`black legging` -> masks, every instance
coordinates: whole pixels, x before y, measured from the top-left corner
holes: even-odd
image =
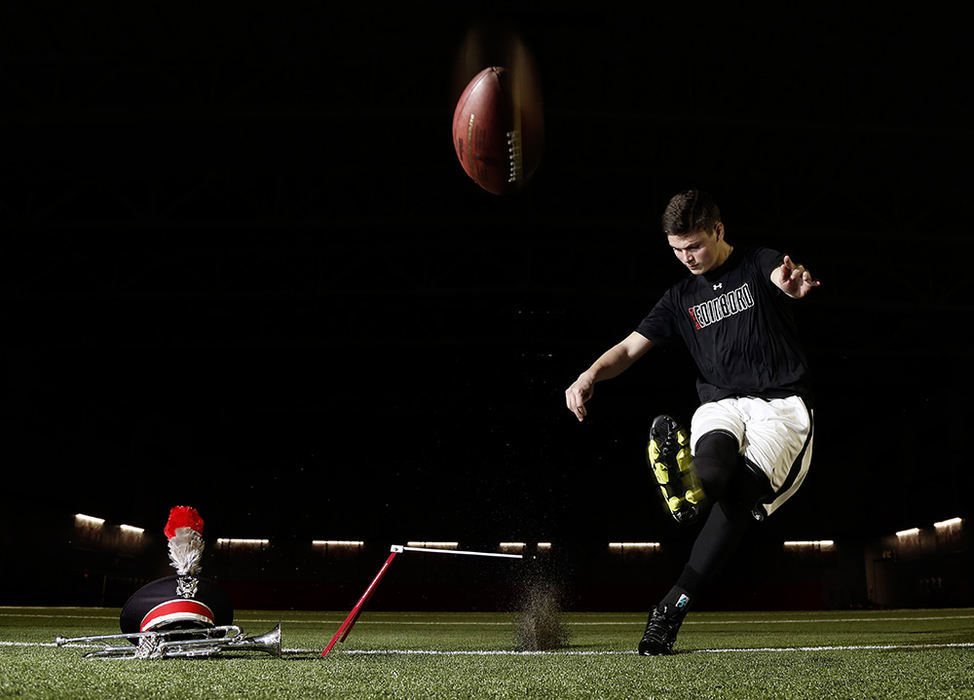
[[[676,584],[662,602],[672,606],[685,592],[692,600],[706,582],[721,568],[736,550],[744,536],[754,522],[751,512],[758,499],[767,492],[768,485],[755,477],[745,464],[735,437],[722,431],[713,431],[704,435],[697,441],[694,464],[708,499],[712,506],[704,524],[692,547],[688,563]]]
[[[708,499],[713,505],[691,551],[689,565],[704,579],[710,578],[736,549],[744,535],[754,521],[751,512],[759,497],[763,495],[764,487],[745,466],[736,437],[721,431],[713,431],[704,435],[697,441],[694,464]]]

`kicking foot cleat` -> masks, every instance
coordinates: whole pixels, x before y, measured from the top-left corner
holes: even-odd
[[[643,655],[669,655],[673,653],[673,648],[678,632],[683,620],[683,615],[670,612],[665,605],[661,607],[656,607],[652,610],[643,636],[638,645],[638,654]]]
[[[679,523],[687,523],[695,519],[700,512],[705,496],[698,479],[694,473],[688,433],[670,416],[662,415],[654,419],[651,428],[646,457],[650,468],[660,488],[664,502],[671,516]]]

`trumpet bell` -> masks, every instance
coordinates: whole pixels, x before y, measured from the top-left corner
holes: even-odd
[[[231,639],[227,641],[225,646],[227,650],[249,650],[262,651],[277,656],[282,656],[281,635],[281,624],[280,620],[273,629],[261,635],[239,639]]]

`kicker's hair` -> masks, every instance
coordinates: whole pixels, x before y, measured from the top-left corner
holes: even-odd
[[[699,232],[712,232],[716,224],[721,221],[720,211],[712,197],[704,191],[693,189],[689,189],[672,197],[662,215],[662,229],[665,235],[682,235]]]

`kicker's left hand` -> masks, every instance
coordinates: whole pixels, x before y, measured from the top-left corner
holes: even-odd
[[[773,276],[773,281],[784,293],[793,298],[799,299],[804,297],[814,288],[820,286],[820,281],[814,278],[810,272],[802,265],[796,263],[786,254],[783,259],[783,264],[776,269]]]

